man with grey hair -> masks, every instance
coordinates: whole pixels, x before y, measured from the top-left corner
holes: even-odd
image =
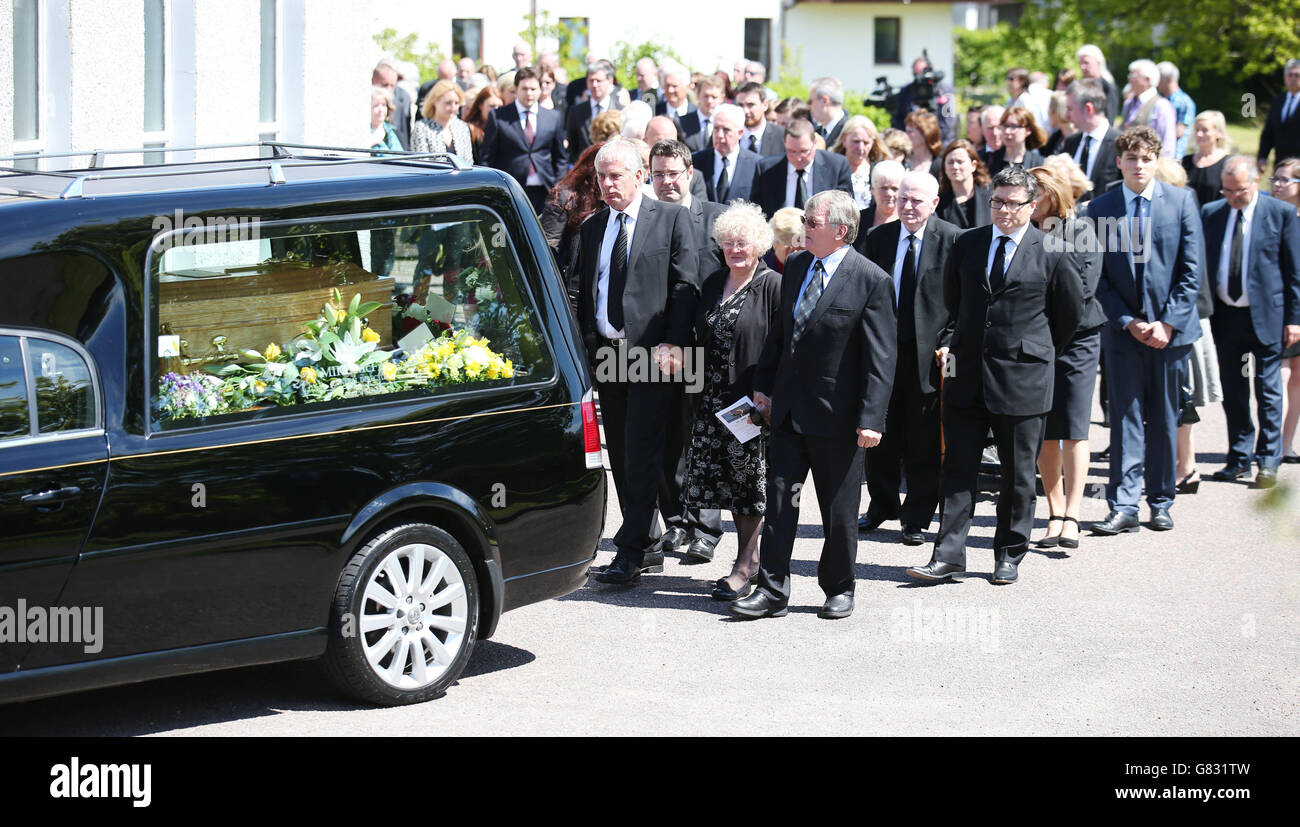
[[[533,59],[533,50],[531,45],[524,41],[519,41],[514,44],[512,51],[512,60],[516,71],[525,67],[532,65]]]
[[[892,277],[897,303],[897,334],[898,360],[887,418],[887,428],[880,444],[866,453],[866,470],[870,504],[859,522],[859,531],[873,531],[887,520],[900,519],[904,545],[921,545],[924,531],[932,523],[938,503],[941,456],[939,409],[940,367],[935,355],[948,341],[950,317],[944,302],[943,277],[949,255],[961,229],[933,214],[938,204],[939,182],[925,170],[916,170],[903,174],[897,197],[899,221],[888,222],[868,231],[862,226],[855,247]],[[907,501],[900,503],[899,491],[906,477]]]
[[[472,58],[464,57],[456,64],[456,80],[458,84],[463,90],[469,88],[471,79],[476,71],[476,65]]]
[[[970,230],[959,236],[946,264],[944,295],[947,309],[953,320],[949,352],[943,353],[942,417],[945,445],[941,485],[940,529],[929,564],[907,569],[907,575],[925,582],[945,582],[966,571],[966,543],[974,511],[980,462],[987,432],[992,429],[1001,466],[994,548],[993,584],[1013,584],[1018,578],[1018,566],[1026,554],[1033,524],[1037,458],[1053,396],[1056,354],[1072,339],[1083,311],[1082,281],[1072,255],[1044,243],[1045,234],[1030,224],[1039,196],[1036,179],[1026,169],[1006,166],[992,179],[992,225]]]
[[[568,152],[571,164],[576,164],[583,150],[591,145],[590,130],[592,121],[596,115],[611,109],[619,110],[623,108],[618,96],[613,94],[615,85],[615,69],[610,61],[601,59],[590,64],[586,81],[588,99],[578,102],[569,109],[566,116],[568,143]]]
[[[659,99],[659,89],[658,68],[651,57],[643,57],[636,62],[635,69],[636,88],[632,89],[630,93],[631,100],[635,101],[639,100],[644,102],[651,108],[652,114],[657,107]]]
[[[1177,119],[1172,104],[1160,95],[1156,87],[1160,79],[1160,73],[1154,62],[1147,59],[1138,59],[1129,64],[1129,83],[1132,94],[1124,109],[1123,122],[1125,129],[1135,126],[1150,126],[1161,140],[1163,157],[1174,157],[1174,150],[1177,143],[1176,128]]]
[[[714,112],[714,124],[711,146],[693,154],[693,164],[704,176],[708,200],[724,204],[736,199],[750,200],[751,189],[759,161],[758,155],[742,147],[741,138],[744,126],[744,112],[733,104],[722,104]]]
[[[844,90],[840,81],[832,77],[821,77],[812,82],[809,97],[810,109],[817,132],[825,140],[827,149],[832,148],[842,129],[847,116],[843,106],[844,100]]]
[[[1192,98],[1179,85],[1180,73],[1176,65],[1169,61],[1162,61],[1156,65],[1161,77],[1157,88],[1160,95],[1169,100],[1175,112],[1175,128],[1177,141],[1173,157],[1180,160],[1185,156],[1197,112],[1197,108]]]
[[[437,64],[437,80],[455,80],[457,73],[457,64],[450,59],[444,59]]]
[[[790,560],[799,517],[799,492],[811,470],[821,510],[824,539],[817,577],[826,599],[818,616],[827,619],[847,618],[853,611],[857,538],[856,519],[865,450],[878,444],[884,431],[897,354],[893,288],[890,276],[851,247],[858,231],[856,203],[850,194],[833,190],[812,195],[804,205],[805,250],[786,260],[779,311],[755,370],[755,417],[771,424],[768,452],[768,496],[760,552],[760,578],[754,594],[731,603],[731,613],[746,619],[787,615],[791,591]]]
[[[613,563],[596,575],[598,581],[618,585],[634,584],[643,570],[662,570],[662,553],[655,549],[660,536],[657,510],[658,486],[664,463],[665,429],[674,383],[627,367],[652,357],[667,371],[681,373],[682,349],[690,340],[698,294],[697,253],[688,210],[678,205],[646,198],[641,189],[646,177],[639,149],[631,142],[617,137],[600,148],[595,159],[597,182],[606,207],[585,220],[580,228],[579,251],[575,267],[579,281],[578,321],[597,384],[610,459],[623,521],[613,539],[618,551]]]
[[[1113,123],[1122,101],[1121,95],[1107,66],[1103,53],[1096,45],[1086,44],[1075,53],[1079,64],[1081,77],[1099,81],[1105,93],[1106,101],[1104,113],[1108,123]]]
[[[981,132],[986,143],[981,153],[981,159],[987,164],[994,152],[1002,148],[1001,131],[998,126],[1005,111],[1005,107],[995,104],[984,107],[980,114]]]
[[[1249,474],[1253,462],[1258,465],[1256,488],[1275,487],[1283,450],[1282,433],[1283,396],[1281,374],[1282,350],[1300,341],[1300,223],[1291,204],[1258,193],[1258,170],[1253,158],[1239,155],[1228,158],[1222,169],[1223,198],[1201,207],[1206,249],[1205,277],[1215,299],[1211,325],[1222,372],[1223,402],[1229,442],[1226,467],[1214,475],[1215,479],[1231,481]],[[1257,440],[1250,408],[1251,377],[1252,373],[1260,424]],[[1253,360],[1254,371],[1228,369]]]
[[[1077,131],[1063,142],[1062,152],[1071,157],[1093,184],[1093,188],[1080,198],[1081,203],[1105,192],[1112,182],[1119,180],[1120,173],[1116,163],[1116,143],[1121,133],[1112,127],[1105,114],[1106,99],[1104,90],[1099,80],[1086,78],[1072,82],[1066,92],[1067,116]]]
[[[1262,172],[1266,168],[1270,152],[1276,150],[1275,162],[1286,158],[1300,156],[1300,59],[1291,59],[1285,64],[1284,73],[1285,91],[1274,98],[1260,139],[1257,160],[1258,169]]]

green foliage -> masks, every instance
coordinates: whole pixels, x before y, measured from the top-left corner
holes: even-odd
[[[769,78],[767,86],[775,92],[779,99],[793,97],[807,102],[811,84],[803,79],[801,67],[802,45],[792,50],[783,41],[782,46],[782,61],[774,79]],[[869,92],[859,90],[844,90],[844,108],[849,115],[864,115],[871,119],[874,125],[881,131],[890,127],[892,118],[891,114],[881,107],[867,105],[862,102]]]
[[[397,59],[415,64],[419,71],[421,81],[437,77],[437,66],[445,57],[438,46],[430,41],[426,41],[423,47],[416,47],[417,35],[413,33],[400,36],[394,28],[386,28],[372,37],[385,54]]]
[[[562,67],[571,79],[584,76],[586,71],[585,55],[577,53],[574,41],[576,33],[585,42],[589,31],[585,26],[575,30],[557,21],[552,21],[550,12],[544,10],[535,15],[523,14],[524,27],[519,33],[520,38],[531,45],[536,56],[539,38],[552,38],[559,43],[557,53]]]
[[[635,63],[643,57],[650,57],[658,64],[667,59],[671,59],[683,65],[688,65],[677,51],[667,44],[662,44],[652,40],[636,43],[620,40],[615,43],[611,50],[610,58],[623,85],[629,89],[635,87]]]

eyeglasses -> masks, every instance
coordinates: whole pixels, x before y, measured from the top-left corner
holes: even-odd
[[[990,198],[989,203],[991,209],[996,210],[1010,209],[1014,210],[1018,210],[1031,203],[1033,200],[1019,201],[1008,201],[997,198]]]
[[[1226,196],[1233,196],[1244,195],[1250,192],[1252,188],[1249,186],[1233,189],[1221,189],[1220,193]]]
[[[819,223],[805,215],[806,216],[801,217],[801,221],[804,227],[810,230],[814,230],[840,223],[831,221]]]
[[[686,172],[685,168],[675,171],[661,171],[651,173],[651,179],[663,182],[674,180]]]
[[[1300,178],[1289,177],[1285,176],[1279,176],[1275,175],[1270,179],[1271,183],[1274,187],[1285,186],[1295,183],[1300,183]]]
[[[1023,129],[1027,129],[1027,126],[1020,124],[1014,124],[1008,123],[1006,124],[1000,124],[998,128],[1002,129],[1004,131],[1015,131]]]

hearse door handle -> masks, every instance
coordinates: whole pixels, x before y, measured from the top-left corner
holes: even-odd
[[[82,493],[80,488],[75,486],[68,486],[56,489],[50,489],[29,494],[22,497],[20,501],[26,505],[38,507],[45,507],[65,502],[79,497]]]

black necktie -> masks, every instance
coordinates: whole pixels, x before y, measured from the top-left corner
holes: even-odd
[[[805,169],[800,169],[796,171],[797,177],[795,192],[795,198],[793,206],[798,209],[803,209],[807,197],[805,185]]]
[[[758,149],[757,144],[757,140],[755,135],[752,134],[748,136],[749,142],[749,150],[753,152],[757,153]]]
[[[609,271],[609,295],[607,301],[607,316],[610,326],[616,330],[624,331],[623,296],[626,282],[628,249],[628,241],[626,229],[626,213],[616,213],[619,227],[610,258]]]
[[[916,286],[916,235],[909,234],[907,238],[908,247],[903,260],[901,273],[898,306],[898,340],[902,343],[914,341],[916,337],[914,310]]]
[[[996,293],[1004,286],[1005,264],[1005,255],[1007,243],[1011,239],[1007,236],[1001,236],[998,240],[999,245],[993,260],[989,275],[989,281],[991,292]]]
[[[1228,274],[1228,283],[1227,292],[1230,299],[1235,302],[1240,300],[1243,294],[1243,278],[1242,267],[1244,220],[1244,212],[1238,211],[1237,219],[1231,241]]]
[[[1146,252],[1144,247],[1146,231],[1146,199],[1138,195],[1133,201],[1132,242],[1135,285],[1139,299],[1142,304],[1145,321],[1154,321],[1155,318],[1150,308],[1145,291],[1145,268]]]
[[[1090,135],[1084,134],[1082,138],[1082,150],[1080,155],[1079,164],[1080,168],[1086,176],[1088,170],[1088,166],[1090,150]]]
[[[721,159],[722,166],[715,189],[716,200],[722,203],[726,202],[729,190],[728,169],[728,160],[724,155]]]

